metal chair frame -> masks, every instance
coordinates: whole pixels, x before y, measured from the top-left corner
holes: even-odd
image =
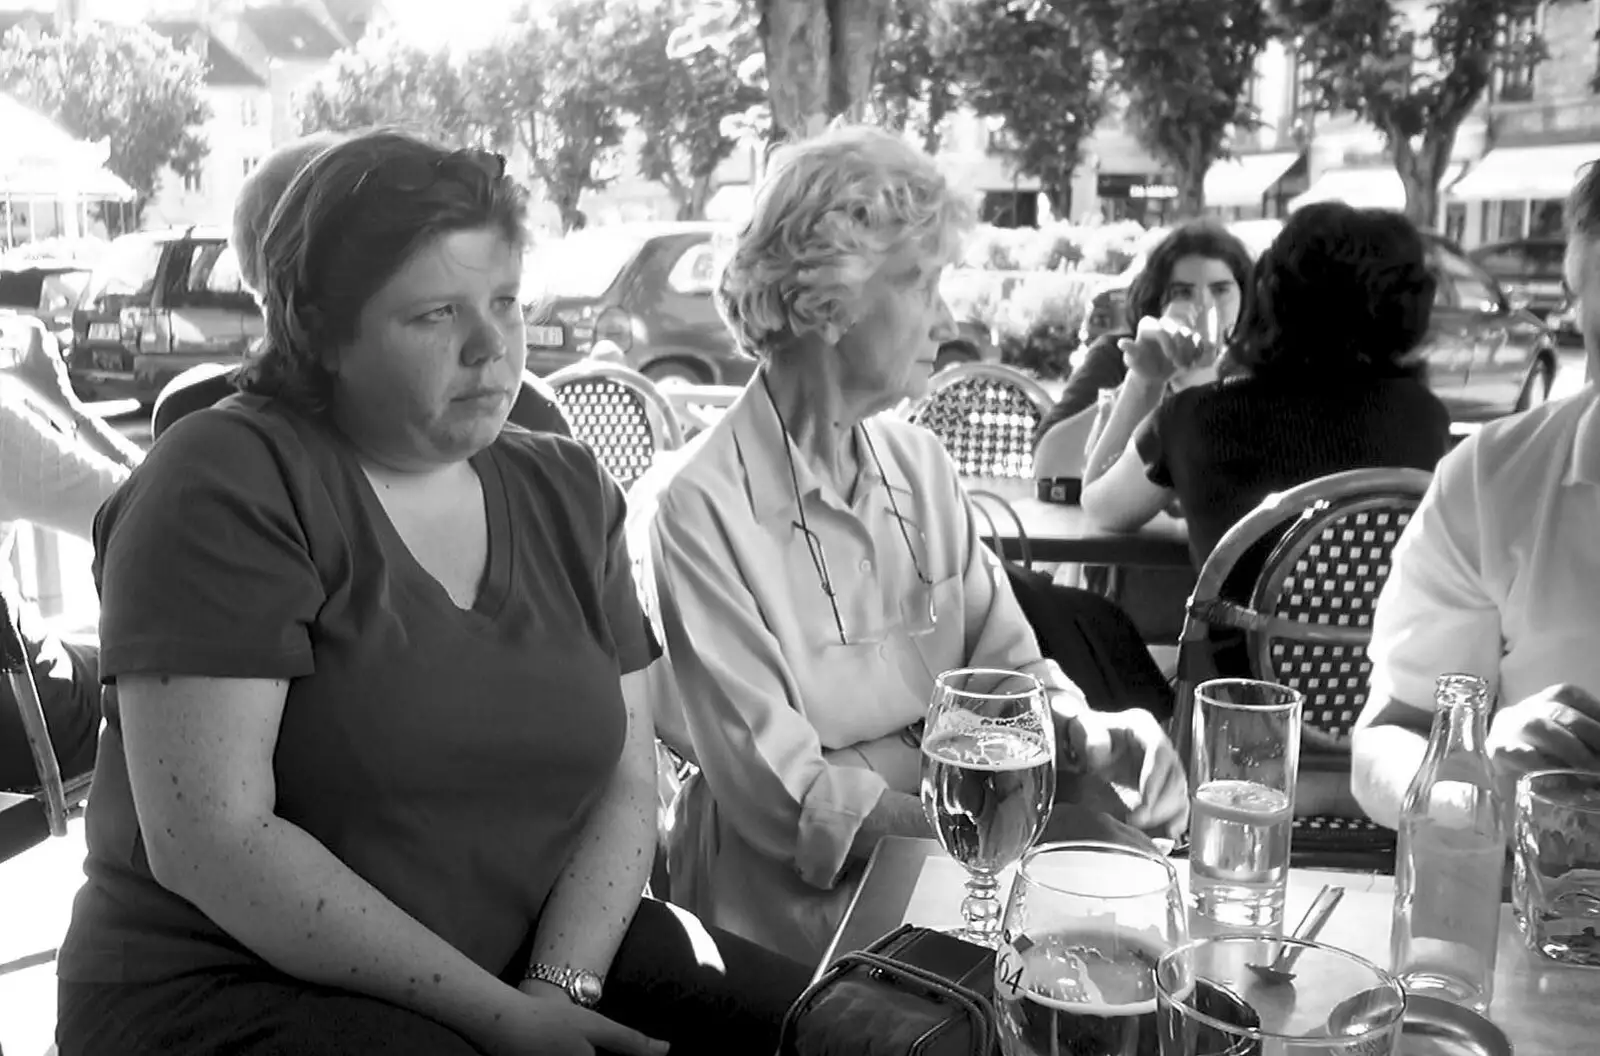
[[[9,601],[0,594],[0,666],[13,691],[39,783],[37,788],[26,792],[0,792],[0,810],[22,809],[32,805],[43,812],[51,836],[65,836],[69,819],[80,813],[92,782],[92,773],[64,780],[60,770],[24,642]]]
[[[1052,400],[1036,380],[1013,367],[990,363],[968,363],[950,367],[936,374],[927,394],[910,408],[907,416],[910,421],[929,427],[938,437],[965,476],[992,476],[1028,479],[1033,478],[1033,437],[1039,423],[1052,405]],[[1020,450],[1006,453],[1016,455],[1015,464],[1000,473],[968,473],[963,467],[960,453],[951,449],[952,438],[942,435],[939,430],[927,424],[931,414],[952,398],[952,393],[975,382],[994,384],[1010,389],[1022,397],[1032,412],[1032,422],[1019,438]]]
[[[572,407],[562,398],[563,390],[574,385],[587,382],[613,385],[624,390],[637,400],[644,417],[644,423],[657,453],[680,448],[683,442],[683,430],[670,402],[646,376],[623,365],[599,361],[586,360],[563,368],[549,375],[544,379],[554,391],[575,437],[590,445],[605,463],[605,451],[590,436],[584,435],[580,422]],[[625,488],[633,481],[618,479]]]

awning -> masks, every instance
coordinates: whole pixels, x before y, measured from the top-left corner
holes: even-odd
[[[1290,202],[1291,211],[1312,203],[1324,201],[1342,201],[1355,207],[1403,210],[1405,205],[1404,187],[1397,171],[1391,165],[1329,169],[1320,175],[1305,192]],[[1440,182],[1441,190],[1449,189],[1461,176],[1466,163],[1452,162]]]
[[[1267,193],[1302,155],[1295,152],[1244,155],[1217,161],[1207,170],[1204,181],[1204,196],[1206,207],[1242,207],[1259,206]]]
[[[1583,166],[1600,158],[1600,143],[1591,142],[1543,146],[1497,148],[1490,151],[1450,192],[1451,197],[1463,200],[1542,199],[1566,198]]]

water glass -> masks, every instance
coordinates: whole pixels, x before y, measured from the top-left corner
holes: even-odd
[[[1543,770],[1524,775],[1517,785],[1515,852],[1513,880],[1513,915],[1528,948],[1565,964],[1600,966],[1600,773],[1571,770]]]
[[[1242,679],[1222,679],[1205,682],[1196,689],[1191,773],[1190,892],[1195,928],[1211,924],[1217,929],[1281,930],[1288,875],[1294,794],[1297,781],[1303,696],[1297,690],[1272,683]]]
[[[1179,876],[1166,857],[1119,845],[1088,841],[1045,844],[1026,854],[1011,888],[996,959],[995,1001],[1004,1056],[1158,1056],[1154,974],[1160,956],[1187,940]]]
[[[959,934],[968,941],[993,949],[998,939],[1001,912],[997,874],[1017,861],[1041,836],[1055,798],[1055,728],[1042,684],[1034,676],[1006,670],[969,669],[946,672],[936,679],[922,745],[921,801],[927,818],[943,849],[968,872],[967,895],[961,906],[965,925]]]
[[[1397,1056],[1405,1008],[1404,988],[1388,972],[1352,953],[1318,943],[1260,935],[1234,934],[1193,939],[1162,956],[1155,972],[1160,1056]],[[1286,947],[1298,949],[1291,982],[1266,981],[1251,966],[1270,966]]]

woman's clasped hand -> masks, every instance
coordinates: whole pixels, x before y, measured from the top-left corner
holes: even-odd
[[[1161,317],[1145,317],[1139,321],[1135,335],[1118,341],[1130,373],[1153,384],[1167,383],[1174,388],[1184,388],[1212,379],[1220,345],[1218,311],[1216,305],[1202,309],[1191,303],[1172,302]]]

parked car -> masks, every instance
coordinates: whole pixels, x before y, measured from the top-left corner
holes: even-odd
[[[724,225],[708,222],[635,223],[586,229],[534,249],[524,266],[529,369],[544,375],[590,356],[599,342],[607,358],[616,358],[660,384],[744,384],[757,362],[737,349],[713,301],[718,241],[728,233]],[[991,335],[982,323],[959,322],[959,336],[941,348],[939,365],[999,358]]]
[[[70,332],[73,308],[92,275],[88,264],[73,261],[36,260],[0,267],[0,309],[40,319],[65,349],[70,345]]]
[[[1480,422],[1545,402],[1553,384],[1558,362],[1555,337],[1549,327],[1449,240],[1429,234],[1430,257],[1437,284],[1430,331],[1420,351],[1427,358],[1429,383],[1458,422]],[[1096,335],[1124,325],[1122,314],[1129,284],[1144,260],[1138,258],[1122,277],[1096,295],[1089,315],[1102,317],[1084,322],[1085,332],[1094,327]],[[1230,225],[1257,256],[1273,238],[1267,226],[1238,230]]]
[[[99,261],[73,313],[69,374],[79,395],[86,400],[134,399],[150,407],[165,384],[182,371],[202,363],[237,363],[264,329],[255,301],[243,285],[236,260],[222,229],[190,228],[137,233],[119,237]]]
[[[1583,343],[1564,281],[1565,240],[1559,238],[1504,241],[1480,246],[1469,253],[1469,257],[1502,285],[1513,302],[1519,302],[1550,325],[1559,344],[1579,346]]]

